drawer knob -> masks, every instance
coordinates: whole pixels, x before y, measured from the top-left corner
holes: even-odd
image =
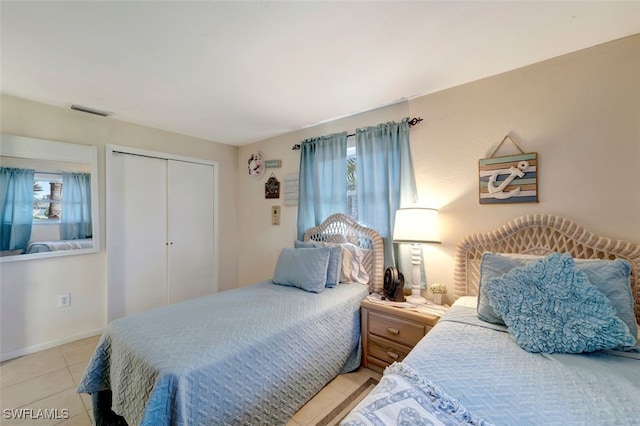
[[[393,352],[389,351],[388,350],[387,354],[389,357],[395,360],[397,360],[399,357],[399,355]]]
[[[397,335],[401,332],[397,329],[391,328],[387,328],[388,333],[393,335]]]

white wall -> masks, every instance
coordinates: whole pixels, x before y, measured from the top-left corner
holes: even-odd
[[[542,212],[565,216],[599,234],[640,243],[640,82],[640,34],[440,92],[419,97],[402,104],[263,141],[240,149],[239,166],[242,172],[243,163],[252,151],[261,150],[268,159],[283,159],[283,169],[277,175],[298,171],[299,153],[290,151],[291,145],[306,138],[354,128],[404,117],[421,117],[425,120],[411,130],[412,152],[421,204],[440,209],[442,246],[425,246],[427,281],[452,284],[455,243],[468,234],[494,229],[511,218],[530,213]],[[282,224],[278,227],[270,226],[269,206],[279,202],[263,199],[264,181],[254,182],[247,176],[240,179],[240,237],[239,282],[243,284],[271,276],[280,248],[290,245],[295,236],[296,208],[283,206]],[[487,157],[508,132],[527,152],[537,152],[539,156],[539,204],[480,205],[478,201],[478,160]],[[517,151],[506,144],[497,154],[508,155]]]
[[[99,191],[101,235],[101,248],[99,253],[83,255],[5,263],[0,265],[0,358],[4,358],[39,349],[99,332],[106,324],[106,310],[105,189],[105,144],[115,144],[185,156],[218,161],[220,166],[219,222],[220,242],[219,262],[221,266],[219,277],[220,290],[234,288],[237,282],[237,204],[238,148],[222,144],[122,122],[115,118],[105,118],[3,95],[1,115],[1,133],[73,143],[94,145],[98,147]],[[58,294],[71,293],[71,307],[57,308]]]

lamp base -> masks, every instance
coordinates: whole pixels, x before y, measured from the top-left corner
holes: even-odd
[[[420,244],[412,244],[412,278],[411,295],[407,297],[406,301],[412,304],[419,305],[427,303],[427,300],[421,296],[421,274],[420,265],[422,261],[422,249]]]
[[[424,304],[426,304],[428,300],[421,296],[415,296],[411,295],[406,298],[406,301],[409,303],[417,305]]]

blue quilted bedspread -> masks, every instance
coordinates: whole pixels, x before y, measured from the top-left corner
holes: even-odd
[[[360,331],[359,308],[361,300],[368,294],[366,287],[356,284],[342,284],[317,294],[290,287],[278,286],[266,281],[257,284],[161,308],[113,321],[104,332],[94,355],[78,388],[78,392],[89,393],[111,390],[113,399],[111,408],[131,425],[285,424],[298,409],[340,372],[357,368],[360,361]]]
[[[444,421],[443,424],[465,424],[469,419],[500,425],[638,425],[640,421],[640,355],[632,352],[601,351],[585,354],[544,354],[527,352],[520,348],[502,326],[496,326],[478,320],[475,307],[454,305],[403,361],[403,365],[417,377],[435,386],[439,396],[455,400],[470,417],[456,421]],[[369,414],[373,406],[366,399],[357,408]],[[405,403],[395,408],[392,416],[399,421],[401,408],[410,407]],[[390,370],[390,380],[398,377]]]

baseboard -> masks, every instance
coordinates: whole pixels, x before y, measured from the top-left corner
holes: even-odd
[[[1,362],[15,358],[48,349],[68,343],[85,338],[101,334],[105,328],[101,328],[90,331],[84,332],[36,345],[30,346],[17,350],[0,354],[0,362]]]

